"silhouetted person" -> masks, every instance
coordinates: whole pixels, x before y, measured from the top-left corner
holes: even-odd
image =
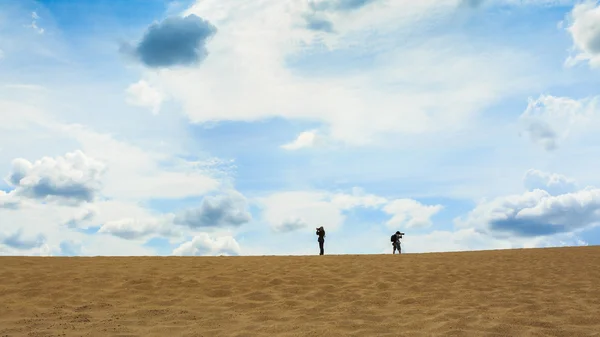
[[[391,240],[393,248],[393,254],[397,253],[396,252],[397,249],[399,255],[400,253],[401,255],[401,247],[400,240],[404,234],[398,231],[396,233],[391,236]]]
[[[324,243],[325,231],[323,227],[324,226],[320,226],[322,227],[316,228],[316,234],[318,237],[319,246],[320,250],[320,254],[318,255],[324,255]]]

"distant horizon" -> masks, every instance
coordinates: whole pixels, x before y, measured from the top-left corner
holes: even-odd
[[[268,0],[260,2],[228,0],[93,0],[74,3],[68,0],[0,0],[0,255],[39,256],[288,256],[320,254],[315,227],[325,227],[324,255],[393,254],[389,236],[398,230],[407,233],[402,240],[402,254],[600,245],[600,176],[597,171],[600,143],[600,1],[500,0],[362,0]]]
[[[317,254],[291,255],[286,254],[272,255],[55,255],[57,256],[49,255],[36,256],[34,255],[0,255],[0,259],[3,257],[8,257],[15,258],[19,257],[26,258],[48,258],[52,257],[65,258],[123,258],[150,257],[158,257],[165,258],[170,257],[175,258],[179,257],[192,258],[202,257],[207,258],[230,257],[307,257],[316,256],[314,257],[335,256],[352,256],[367,255],[371,256],[376,255],[378,256],[393,255],[388,253],[354,253],[328,254],[321,256]],[[590,248],[599,248],[600,245],[589,245],[585,246],[560,246],[552,247],[506,248],[498,248],[475,250],[449,251],[425,252],[409,253],[411,252],[401,253],[404,255],[435,254],[458,253],[473,253],[499,251],[528,250],[545,249],[562,249],[577,248],[581,249]]]

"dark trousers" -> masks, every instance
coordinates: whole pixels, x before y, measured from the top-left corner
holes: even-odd
[[[319,241],[320,254],[318,255],[324,255],[324,241],[319,240]]]

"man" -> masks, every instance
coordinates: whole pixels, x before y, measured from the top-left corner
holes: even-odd
[[[404,234],[398,231],[393,235],[391,236],[391,240],[393,248],[393,254],[397,253],[396,252],[397,249],[399,255],[400,253],[401,255],[401,247],[400,240]]]
[[[320,254],[318,255],[324,255],[324,243],[325,231],[323,227],[324,226],[320,226],[322,227],[316,228],[316,234],[318,237],[319,246],[320,250]]]

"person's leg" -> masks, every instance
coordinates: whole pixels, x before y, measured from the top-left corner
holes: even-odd
[[[320,253],[320,255],[324,255],[324,243],[323,241],[319,241]]]

